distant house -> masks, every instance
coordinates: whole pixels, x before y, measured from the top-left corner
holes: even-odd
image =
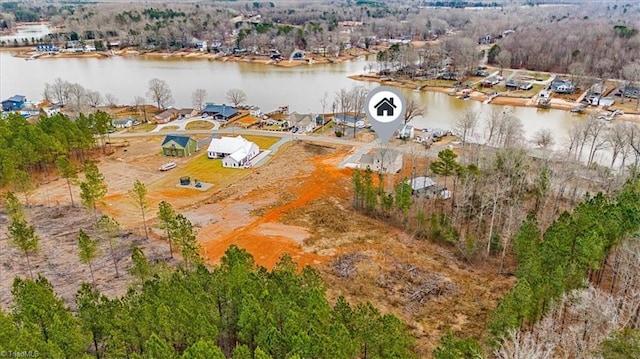
[[[26,101],[26,97],[22,95],[15,95],[3,101],[2,102],[2,110],[7,112],[10,111],[16,111],[21,110],[24,106]]]
[[[165,124],[177,118],[178,114],[178,110],[174,109],[168,109],[166,110],[153,116],[154,122],[158,124]]]
[[[624,95],[624,97],[637,99],[640,94],[640,88],[631,86],[625,86],[622,92]]]
[[[378,116],[393,116],[394,112],[394,111],[397,107],[394,103],[394,99],[391,97],[387,98],[384,98],[374,105],[374,107],[376,110]]]
[[[43,107],[42,109],[47,116],[49,117],[54,115],[60,112],[61,107],[58,105],[54,105],[50,107]]]
[[[128,128],[132,127],[134,122],[136,121],[134,118],[130,117],[125,117],[127,118],[117,119],[112,121],[112,123],[113,127],[118,128]]]
[[[561,94],[572,94],[574,93],[576,89],[574,85],[571,81],[567,80],[557,79],[551,82],[550,88],[553,92]]]
[[[163,141],[161,146],[163,155],[168,156],[189,156],[198,150],[198,142],[194,139],[188,136],[171,135],[167,135]]]
[[[500,82],[499,78],[496,76],[490,76],[484,79],[483,79],[481,83],[482,87],[492,87],[496,85]]]
[[[365,169],[369,169],[375,172],[390,173],[397,173],[402,169],[403,163],[403,156],[397,151],[384,148],[377,148],[373,154],[365,154],[361,156],[359,163],[359,167]]]
[[[529,82],[524,81],[508,80],[505,84],[506,88],[512,90],[528,90],[532,88],[532,84]]]
[[[356,117],[348,115],[342,114],[335,114],[333,118],[335,123],[338,124],[344,124],[348,126],[349,127],[353,127],[354,125],[359,128],[364,128],[365,124],[364,119],[361,117]]]
[[[415,136],[415,131],[413,126],[408,124],[405,124],[398,132],[398,138],[403,139],[413,139]]]
[[[223,167],[236,168],[241,168],[247,165],[253,157],[259,154],[259,147],[254,143],[245,139],[241,136],[235,137],[228,137],[212,138],[212,139],[207,150],[207,156],[211,159],[222,158]]]
[[[316,127],[315,114],[299,114],[295,112],[289,115],[289,120],[292,125],[298,129],[297,133],[308,133],[313,132]]]
[[[178,119],[189,118],[193,116],[197,113],[194,109],[190,108],[184,108],[186,109],[182,109],[178,110],[177,117]]]
[[[420,176],[407,180],[405,183],[411,187],[412,191],[412,195],[425,197],[430,198],[435,198],[440,197],[445,199],[450,198],[451,194],[446,188],[437,184],[433,179],[429,177]]]
[[[211,116],[217,120],[223,121],[227,121],[237,115],[239,112],[232,107],[224,104],[220,105],[215,104],[211,103],[207,103],[204,108],[202,112],[204,114]]]
[[[39,44],[37,45],[36,46],[36,52],[42,52],[47,53],[58,52],[59,50],[55,45],[51,44]]]

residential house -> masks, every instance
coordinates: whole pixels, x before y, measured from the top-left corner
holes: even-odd
[[[568,80],[556,79],[551,82],[550,88],[553,92],[561,94],[573,94],[576,90],[575,86],[572,82]]]
[[[497,77],[499,76],[490,76],[484,79],[483,79],[481,83],[482,87],[492,87],[496,85],[500,82],[500,79]]]
[[[54,115],[60,112],[61,107],[58,105],[52,105],[54,106],[46,107],[42,107],[42,111],[49,117]]]
[[[6,112],[12,111],[16,111],[21,110],[24,106],[26,101],[26,97],[22,95],[15,95],[1,102],[2,106],[2,110]]]
[[[177,118],[179,111],[176,109],[168,109],[166,110],[153,116],[154,122],[157,124],[165,124]]]
[[[60,51],[59,50],[55,45],[51,44],[39,44],[37,45],[36,46],[36,52],[52,53]]]
[[[130,117],[125,117],[127,118],[117,119],[112,121],[112,123],[113,127],[118,128],[131,128],[136,120],[134,118]]]
[[[526,91],[532,88],[532,84],[529,82],[523,81],[510,80],[506,81],[505,85],[508,90],[524,90]]]
[[[167,135],[163,141],[161,146],[163,155],[168,156],[180,156],[182,157],[191,155],[198,150],[198,142],[194,139],[188,136],[172,135]]]
[[[238,111],[232,107],[224,104],[220,105],[215,104],[211,103],[207,103],[203,109],[202,113],[212,117],[217,120],[222,121],[227,121],[237,115],[238,115]]]
[[[299,114],[295,112],[289,115],[289,120],[292,125],[296,128],[298,133],[309,133],[313,132],[316,127],[315,114]]]
[[[343,124],[349,127],[353,127],[355,123],[355,127],[362,128],[366,127],[365,126],[364,118],[360,117],[352,116],[344,114],[335,114],[333,118],[334,122],[337,124]]]
[[[377,148],[373,154],[363,154],[360,159],[360,168],[369,169],[375,172],[388,173],[397,173],[402,169],[403,163],[403,158],[401,153],[392,149],[382,148]]]
[[[207,150],[207,156],[211,159],[222,158],[223,167],[236,168],[241,168],[247,166],[252,158],[259,154],[260,150],[257,144],[247,140],[241,136],[235,137],[228,137],[212,138],[212,139]]]
[[[398,138],[403,139],[413,139],[415,136],[415,131],[413,126],[408,124],[405,124],[398,132]]]
[[[190,118],[196,115],[197,113],[198,112],[191,108],[184,108],[186,109],[182,109],[178,110],[177,117],[179,119]]]
[[[622,91],[622,92],[624,95],[624,97],[636,99],[639,97],[640,93],[640,88],[631,86],[626,86]]]
[[[411,187],[412,191],[412,195],[425,197],[430,198],[435,198],[440,196],[446,199],[450,194],[445,187],[438,185],[431,177],[420,176],[409,179],[405,182]]]

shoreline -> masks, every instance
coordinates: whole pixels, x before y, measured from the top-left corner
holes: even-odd
[[[384,49],[381,47],[377,47],[370,50],[359,49],[353,48],[348,50],[343,54],[339,56],[325,56],[309,53],[304,59],[274,61],[267,56],[252,55],[242,56],[228,56],[200,51],[181,51],[171,52],[143,51],[135,49],[127,49],[103,51],[98,51],[74,53],[58,53],[52,54],[40,52],[36,52],[33,47],[1,47],[0,51],[15,52],[12,56],[29,60],[56,58],[108,58],[118,56],[139,56],[149,58],[173,60],[181,60],[186,59],[229,62],[239,62],[260,64],[276,66],[288,68],[306,65],[327,64],[340,63],[356,59],[362,56],[374,54]]]
[[[347,77],[356,81],[376,82],[382,85],[387,86],[403,88],[415,90],[420,87],[420,92],[425,91],[445,93],[455,97],[462,96],[465,90],[458,90],[453,96],[451,94],[455,87],[434,86],[418,85],[413,81],[409,80],[387,80],[376,75],[352,75]],[[505,106],[539,108],[534,97],[514,97],[505,95],[501,94],[493,98],[489,104]],[[580,103],[552,97],[548,109],[570,111],[581,104]],[[628,112],[623,115],[616,116],[616,119],[640,123],[640,112]],[[470,100],[485,102],[490,96],[482,92],[475,90],[471,90],[468,94]],[[585,108],[583,113],[576,115],[594,114],[598,114],[606,110],[599,107],[592,107],[590,106]],[[609,108],[610,112],[617,108],[615,105]]]

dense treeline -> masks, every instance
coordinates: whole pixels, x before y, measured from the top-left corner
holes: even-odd
[[[105,136],[112,120],[106,112],[98,111],[86,116],[82,113],[75,121],[63,114],[56,114],[49,117],[42,115],[37,123],[31,123],[18,114],[8,114],[5,120],[0,121],[0,185],[11,183],[15,186],[28,179],[29,175],[37,171],[47,173],[58,157],[67,156],[83,160],[86,151],[94,147],[96,143],[95,135]],[[13,188],[21,193],[21,188]]]
[[[184,269],[148,277],[152,266],[138,250],[134,270],[142,278],[149,278],[138,288],[132,288],[124,298],[108,299],[89,284],[84,284],[77,294],[74,313],[57,298],[51,285],[42,276],[35,280],[15,279],[13,289],[14,305],[11,313],[0,312],[0,349],[10,351],[34,350],[44,357],[80,357],[90,355],[99,358],[238,358],[412,358],[412,340],[405,325],[392,315],[383,315],[370,304],[349,305],[341,296],[333,307],[327,301],[324,287],[318,274],[308,266],[300,272],[290,257],[284,256],[271,272],[256,266],[250,254],[234,246],[228,249],[220,264],[210,270],[201,265],[192,271]]]
[[[597,286],[601,284],[609,255],[623,240],[640,229],[640,181],[628,183],[619,194],[612,198],[599,194],[587,199],[571,213],[564,212],[543,234],[534,215],[530,215],[517,232],[514,239],[514,245],[518,263],[516,274],[517,280],[515,287],[502,301],[497,310],[490,326],[492,334],[497,337],[503,336],[509,329],[533,325],[548,312],[552,303],[557,300],[565,293],[574,289],[583,288],[588,280]],[[616,280],[615,272],[612,281]]]

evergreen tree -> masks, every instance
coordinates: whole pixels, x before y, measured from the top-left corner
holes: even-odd
[[[191,223],[186,217],[179,213],[175,218],[175,227],[172,236],[179,245],[185,264],[188,270],[191,265],[197,264],[201,261],[201,257],[199,255],[200,247]]]
[[[25,216],[22,204],[20,203],[18,199],[12,191],[7,192],[4,204],[5,211],[6,211],[8,216],[13,219],[24,219]]]
[[[98,257],[98,251],[97,240],[91,238],[84,230],[80,229],[78,234],[79,256],[82,262],[89,265],[92,282],[94,287],[96,286],[93,270],[92,264],[94,260]]]
[[[78,174],[77,167],[65,156],[61,156],[56,159],[56,165],[59,172],[62,177],[66,179],[67,184],[72,206],[75,206],[73,196],[71,185],[73,183],[78,179]]]
[[[95,228],[102,237],[107,240],[109,244],[110,254],[112,258],[115,270],[116,277],[120,277],[118,266],[118,262],[115,253],[115,248],[116,250],[118,245],[117,238],[118,240],[118,235],[121,230],[119,223],[113,218],[107,215],[102,215],[96,223]]]
[[[39,249],[38,245],[40,240],[39,236],[35,232],[35,228],[33,225],[29,225],[25,219],[19,216],[13,218],[9,228],[9,235],[12,244],[21,250],[25,255],[27,262],[30,277],[33,278],[33,275],[30,260],[30,255],[35,254]]]
[[[430,164],[429,169],[434,173],[445,177],[445,186],[448,187],[447,182],[447,178],[457,173],[462,166],[456,162],[457,154],[453,150],[449,149],[445,149],[438,153],[438,159]]]
[[[166,230],[167,238],[167,242],[169,243],[170,255],[173,259],[173,239],[171,233],[175,231],[176,221],[176,214],[171,204],[165,201],[161,201],[158,206],[159,208],[157,214],[158,217],[161,222],[161,228]]]
[[[96,206],[107,193],[107,188],[104,177],[94,162],[90,161],[86,161],[84,165],[85,179],[80,185],[82,202],[85,206],[94,211],[94,218],[96,214]]]
[[[134,184],[133,189],[128,192],[130,196],[133,200],[136,207],[140,209],[142,217],[145,234],[145,237],[148,241],[148,232],[146,222],[146,218],[145,214],[148,207],[147,192],[146,186],[137,179]]]

